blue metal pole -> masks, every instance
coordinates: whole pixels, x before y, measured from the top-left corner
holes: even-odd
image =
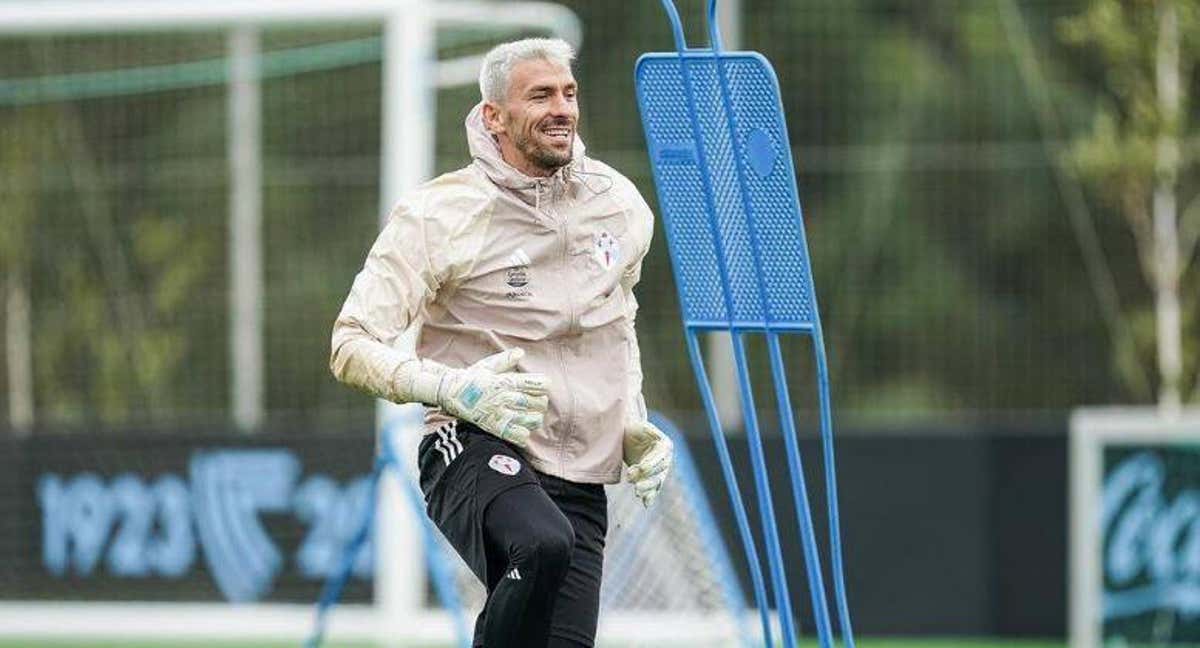
[[[764,541],[767,546],[776,603],[783,627],[785,647],[792,648],[796,645],[796,635],[772,503],[770,499],[769,480],[765,471],[765,461],[757,426],[757,419],[745,361],[744,348],[735,332],[735,354],[740,359],[737,364],[748,431],[757,493],[764,525]],[[685,52],[686,43],[683,36],[678,14],[671,0],[662,0],[675,34],[681,74],[687,99],[693,137],[696,144],[697,159],[704,178],[712,176],[708,163],[704,137],[697,115],[696,100]],[[714,197],[709,183],[703,183],[708,224],[713,237],[723,291],[726,315],[732,329],[735,313],[731,297],[728,273],[720,230],[716,222]],[[702,389],[708,389],[706,379]]]
[[[832,413],[826,354],[819,320],[813,332],[813,343],[817,369],[821,423],[822,442],[824,454],[825,473],[831,552],[831,565],[840,625],[845,648],[854,648],[854,639],[844,579],[844,574],[837,490],[836,469],[832,430]]]
[[[776,333],[772,329],[773,320],[762,284],[763,269],[759,252],[759,240],[745,176],[741,164],[736,164],[738,183],[751,239],[751,250],[757,272],[759,295],[776,380],[775,384],[788,451],[789,466],[805,552],[807,569],[820,641],[823,647],[828,648],[832,645],[831,625],[819,557],[795,431],[782,358]],[[849,648],[853,648],[853,638],[850,630],[849,615],[844,588],[833,454],[831,411],[825,356],[814,296],[813,342],[818,354],[818,376],[827,494],[830,522],[832,564],[843,636]],[[736,148],[737,125],[730,102],[730,92],[722,58],[720,54],[721,42],[716,12],[717,0],[708,0],[708,17],[710,39],[730,140]]]
[[[812,526],[802,468],[796,443],[794,425],[787,397],[786,377],[776,373],[776,393],[781,396],[780,417],[784,424],[785,438],[789,450],[788,458],[792,489],[800,522],[808,577],[819,639],[823,648],[831,648],[828,610],[823,586],[820,561]],[[740,200],[750,238],[749,245],[757,276],[756,284],[764,325],[772,351],[773,369],[779,356],[776,334],[770,330],[774,319],[762,282],[763,270],[755,214],[749,198],[749,187],[741,163],[734,163]],[[708,24],[711,47],[728,137],[732,148],[736,150],[738,146],[738,128],[731,104],[728,80],[721,52],[722,44],[716,12],[717,6],[716,0],[708,0]],[[743,381],[743,399],[747,408],[747,425],[753,430],[752,437],[758,437],[757,424],[750,421],[756,419],[744,356],[743,334],[739,332],[736,336],[735,351],[739,367],[739,379]],[[768,520],[764,520],[764,525],[769,527],[769,541],[779,542],[772,510]],[[782,571],[782,552],[777,558],[780,572],[776,579],[784,588],[784,597],[788,599],[786,576]],[[794,624],[791,607],[779,613],[786,630]],[[760,468],[764,484],[768,479],[765,463]],[[761,453],[761,439],[752,441]]]
[[[734,331],[732,336],[735,359],[743,403],[744,416],[752,466],[764,532],[764,537],[775,588],[775,597],[781,624],[784,643],[787,648],[794,648],[797,644],[796,630],[784,566],[773,503],[771,498],[772,492],[761,439],[745,350],[744,335],[741,331]]]
[[[749,523],[748,516],[729,452],[727,441],[721,428],[718,414],[700,351],[696,332],[690,329],[686,331],[688,349],[694,373],[697,377],[709,426],[718,455],[737,526],[750,569],[756,604],[760,614],[764,638],[768,647],[774,648],[771,629],[770,613],[760,560]]]
[[[378,458],[371,474],[367,495],[367,501],[361,523],[351,540],[345,547],[339,564],[335,572],[326,581],[317,605],[313,632],[305,643],[305,648],[318,648],[322,643],[326,629],[328,615],[336,605],[352,571],[353,564],[369,535],[374,519],[375,505],[381,473],[386,467],[386,461]]]
[[[827,600],[808,496],[795,426],[794,415],[787,387],[786,371],[782,359],[781,345],[777,334],[769,331],[767,338],[781,425],[786,447],[794,501],[800,526],[810,591],[819,641],[822,648],[832,648],[832,638]]]
[[[682,52],[687,48],[686,40],[682,26],[681,20],[673,0],[660,0],[668,16],[677,50],[682,56]]]

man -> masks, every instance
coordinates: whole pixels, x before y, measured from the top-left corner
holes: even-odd
[[[632,183],[608,166],[586,157],[576,132],[579,116],[571,47],[560,40],[530,39],[500,45],[485,56],[480,76],[481,101],[465,120],[473,164],[425,183],[397,204],[353,285],[333,330],[331,368],[337,379],[390,401],[426,403],[425,435],[419,449],[420,480],[430,517],[488,589],[488,598],[475,626],[475,646],[524,648],[593,646],[595,637],[607,512],[604,484],[620,482],[621,466],[647,508],[656,497],[672,462],[672,443],[646,419],[634,318],[637,307],[632,291],[651,240],[653,215]],[[422,324],[415,357],[396,348],[402,332]]]

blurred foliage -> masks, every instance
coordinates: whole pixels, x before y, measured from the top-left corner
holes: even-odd
[[[835,405],[847,416],[886,420],[981,414],[1003,416],[1114,402],[1149,402],[1123,381],[1053,175],[1065,158],[1131,173],[1139,159],[1121,96],[1142,100],[1137,78],[1119,70],[1136,62],[1089,39],[1090,21],[1102,21],[1101,0],[1025,0],[1019,3],[1070,143],[1044,138],[995,2],[972,0],[743,0],[743,47],[760,50],[773,62],[781,82],[830,356]],[[226,424],[229,410],[226,123],[224,87],[182,87],[143,94],[0,107],[0,265],[7,276],[26,268],[34,309],[33,348],[38,422]],[[374,403],[333,381],[327,370],[329,328],[372,240],[379,216],[380,65],[369,62],[269,79],[263,85],[265,300],[268,423],[360,432],[374,423]],[[640,52],[672,49],[669,28],[658,2],[569,2],[586,29],[577,67],[589,152],[634,178],[653,205],[654,193],[633,93],[632,67]],[[211,60],[223,54],[223,34],[203,33],[0,38],[0,80]],[[665,411],[700,407],[686,355],[661,223],[640,285],[640,326],[649,405]],[[1105,189],[1114,183],[1089,177],[1089,206],[1126,311],[1139,330],[1152,305],[1140,277],[1136,246]],[[438,92],[435,131],[437,172],[469,162],[461,124],[478,91],[466,86]],[[374,28],[270,29],[262,37],[266,52],[379,35]],[[1196,371],[1200,290],[1194,273],[1185,281],[1188,369]],[[488,34],[445,31],[437,37],[443,57],[481,52],[491,41]],[[807,344],[788,342],[789,371],[799,392],[812,369]],[[701,1],[679,3],[693,44],[704,44]],[[761,344],[750,348],[760,390],[770,383]],[[1117,45],[1141,52],[1136,21]]]
[[[196,225],[179,217],[168,200],[156,201],[146,195],[112,196],[102,184],[102,161],[91,147],[83,117],[67,105],[43,110],[24,108],[6,115],[6,127],[0,137],[8,186],[40,186],[54,189],[40,192],[13,191],[4,204],[5,227],[0,228],[5,273],[27,279],[33,302],[31,349],[35,374],[35,399],[44,418],[61,422],[93,417],[107,421],[123,421],[135,416],[150,422],[170,421],[196,405],[194,397],[176,388],[189,354],[207,352],[178,325],[195,303],[195,290],[220,252],[221,241],[196,235]]]
[[[1181,298],[1184,316],[1184,390],[1200,366],[1196,341],[1197,285],[1200,275],[1190,261],[1195,255],[1196,238],[1192,231],[1200,231],[1200,131],[1189,117],[1189,103],[1197,87],[1193,72],[1200,49],[1200,3],[1186,0],[1171,0],[1178,18],[1178,41],[1182,107],[1178,115],[1169,114],[1161,104],[1156,74],[1160,44],[1160,17],[1164,3],[1135,0],[1092,0],[1078,12],[1057,22],[1062,40],[1088,53],[1100,82],[1089,89],[1094,95],[1091,127],[1076,134],[1067,156],[1070,165],[1108,209],[1123,217],[1133,233],[1148,291],[1155,286],[1157,245],[1154,232],[1153,204],[1155,187],[1164,180],[1173,185],[1179,206],[1180,252]],[[1154,303],[1139,303],[1129,309],[1137,353],[1145,364],[1154,364],[1156,349]],[[1180,156],[1159,154],[1159,141],[1164,137],[1181,143]],[[1200,381],[1192,379],[1196,399],[1200,399]]]

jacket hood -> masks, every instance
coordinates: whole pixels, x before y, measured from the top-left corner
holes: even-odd
[[[479,102],[468,114],[465,121],[465,128],[470,152],[475,164],[479,166],[495,184],[518,193],[528,202],[536,202],[539,185],[545,183],[546,179],[532,177],[515,168],[504,160],[497,140],[486,128],[483,121],[482,112],[483,103]],[[572,161],[552,174],[549,179],[550,183],[562,186],[570,184],[580,170],[585,153],[585,146],[576,132],[573,145]]]

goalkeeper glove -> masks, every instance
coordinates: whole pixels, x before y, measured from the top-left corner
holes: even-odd
[[[624,430],[623,445],[623,459],[627,466],[626,479],[633,484],[636,494],[641,500],[644,506],[648,508],[657,496],[666,478],[673,463],[673,443],[665,434],[652,424],[646,421],[630,422]]]
[[[440,406],[449,414],[472,423],[489,433],[520,447],[527,447],[531,433],[541,430],[548,405],[548,379],[542,374],[513,371],[525,352],[519,348],[513,348],[484,358],[463,370],[438,366],[440,373],[436,380],[418,380],[414,386],[418,400]]]

